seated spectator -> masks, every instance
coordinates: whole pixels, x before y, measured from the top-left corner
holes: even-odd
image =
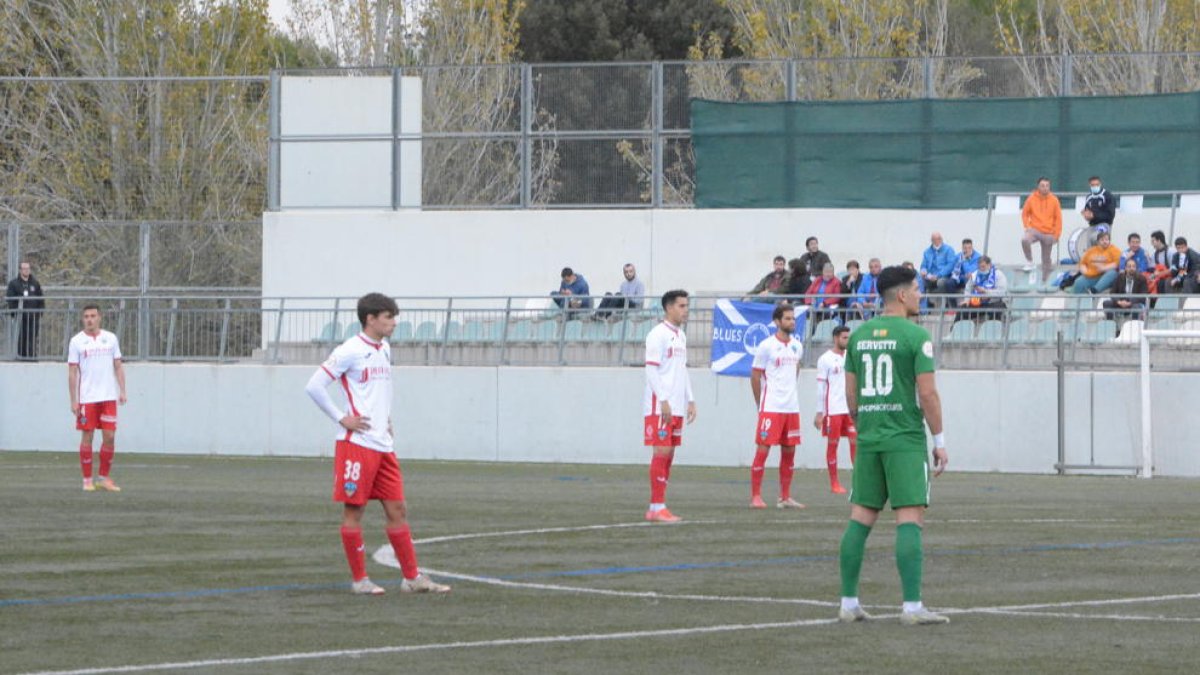
[[[1178,236],[1175,240],[1176,252],[1171,255],[1169,266],[1170,273],[1169,292],[1195,294],[1200,288],[1200,254],[1189,248],[1186,238]]]
[[[776,292],[777,295],[793,296],[797,299],[793,302],[798,302],[800,297],[804,295],[807,290],[809,284],[805,283],[807,277],[799,258],[794,258],[787,261],[788,273],[783,283]],[[787,299],[782,302],[788,302]]]
[[[1147,280],[1144,275],[1139,272],[1136,260],[1132,257],[1125,259],[1125,266],[1123,271],[1116,279],[1112,288],[1112,297],[1104,301],[1105,317],[1118,323],[1116,334],[1119,335],[1121,326],[1126,320],[1142,318],[1146,303],[1145,296],[1148,292]]]
[[[645,294],[645,288],[643,283],[636,275],[636,269],[632,263],[626,263],[623,268],[624,280],[621,284],[619,290],[616,294],[606,293],[597,308],[594,318],[605,319],[610,317],[615,309],[638,309],[642,307]]]
[[[821,321],[827,319],[834,319],[841,323],[838,310],[841,304],[842,298],[838,297],[842,291],[839,279],[836,276],[832,262],[825,264],[820,277],[813,281],[805,295],[806,302],[812,307],[811,314],[814,326]]]
[[[1118,269],[1124,271],[1126,260],[1133,259],[1137,264],[1138,272],[1142,274],[1146,274],[1152,271],[1152,266],[1145,250],[1141,246],[1141,239],[1139,234],[1135,233],[1130,233],[1127,238],[1128,248],[1122,254]]]
[[[1002,320],[1006,306],[1004,299],[1007,293],[1007,279],[1003,272],[994,266],[989,256],[978,256],[978,269],[968,277],[963,300],[955,317],[955,321],[964,319],[987,320]]]
[[[955,293],[964,289],[970,277],[979,267],[980,254],[973,249],[973,241],[969,238],[962,240],[962,250],[956,258],[949,282],[945,284],[947,293]],[[955,306],[956,302],[953,298],[948,301],[951,307]]]
[[[1120,251],[1111,244],[1111,234],[1107,232],[1102,232],[1098,235],[1096,244],[1084,252],[1079,263],[1077,275],[1071,287],[1071,291],[1076,294],[1091,293],[1100,293],[1108,290],[1112,285],[1118,273],[1117,268],[1120,258]]]
[[[583,276],[577,274],[569,267],[564,267],[561,272],[561,280],[560,287],[557,292],[552,292],[551,295],[558,306],[567,309],[589,309],[593,306],[589,287]]]
[[[857,293],[850,301],[850,307],[854,309],[851,318],[869,319],[877,312],[881,305],[880,297],[877,290],[877,281],[882,268],[881,261],[877,258],[871,258],[868,264],[868,272],[864,274],[857,288],[852,289],[846,288],[847,293],[853,290]]]
[[[1148,278],[1149,290],[1151,294],[1164,294],[1168,292],[1168,283],[1171,276],[1170,269],[1170,252],[1166,243],[1166,236],[1160,229],[1151,233],[1151,240],[1153,251],[1150,257],[1150,262],[1152,270]]]
[[[773,260],[773,270],[762,278],[749,292],[748,296],[765,296],[779,292],[780,287],[784,284],[788,275],[786,264],[786,259],[781,255],[777,255]],[[753,299],[749,297],[746,299]]]
[[[942,235],[938,232],[933,232],[930,238],[931,244],[924,252],[920,269],[920,280],[922,292],[931,294],[938,293],[950,293],[955,291],[951,277],[956,261],[956,252],[949,246],[944,244]]]
[[[855,260],[851,260],[847,262],[845,274],[839,278],[840,283],[844,293],[854,293],[860,284],[862,277],[860,264]]]
[[[810,236],[805,241],[806,251],[799,259],[800,264],[804,271],[804,280],[796,283],[806,287],[820,277],[826,264],[831,262],[830,257],[824,252],[819,250],[819,242],[817,238]]]

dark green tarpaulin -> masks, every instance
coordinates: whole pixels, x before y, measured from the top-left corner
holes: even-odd
[[[984,208],[988,191],[1031,190],[1038,175],[1050,176],[1056,191],[1085,191],[1088,176],[1099,174],[1114,191],[1200,189],[1200,93],[1127,97],[751,103],[731,103],[696,100],[691,101],[692,139],[696,157],[696,207],[709,208],[833,207],[838,208]]]

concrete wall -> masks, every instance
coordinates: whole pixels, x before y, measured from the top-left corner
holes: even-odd
[[[680,210],[492,211],[288,211],[264,214],[263,294],[267,297],[357,297],[369,288],[401,296],[492,295],[544,295],[557,286],[559,269],[569,265],[587,278],[594,294],[618,289],[622,263],[635,263],[651,294],[682,286],[693,291],[747,290],[770,269],[772,256],[795,257],[803,253],[806,237],[817,236],[840,270],[851,257],[863,263],[876,256],[888,263],[919,262],[931,231],[940,230],[956,250],[962,238],[971,236],[982,250],[986,217],[985,210],[857,210],[809,209],[763,210]],[[994,218],[990,244],[993,257],[1001,264],[1021,262],[1018,215],[1001,215]],[[1169,210],[1149,209],[1139,214],[1121,214],[1116,222],[1120,240],[1130,231],[1140,231],[1147,246],[1151,229],[1169,230]],[[1185,234],[1200,226],[1196,215],[1179,215],[1175,232]],[[1075,213],[1066,212],[1065,234],[1083,223]]]
[[[395,419],[401,458],[608,463],[643,463],[648,454],[641,444],[641,396],[644,374],[637,368],[512,368],[431,367],[397,369]],[[329,456],[335,429],[307,398],[302,389],[313,369],[302,366],[134,364],[127,365],[130,403],[120,411],[119,452]],[[967,471],[1053,472],[1057,435],[1054,373],[949,371],[938,373],[953,469]],[[1080,374],[1069,377],[1067,414],[1068,464],[1135,464],[1139,446],[1137,378],[1130,374]],[[1,364],[0,369],[0,450],[72,450],[78,445],[66,393],[66,368],[61,364]],[[705,369],[691,371],[700,416],[686,431],[680,463],[725,466],[747,465],[752,456],[755,412],[746,379],[718,378]],[[1200,455],[1182,420],[1191,420],[1191,400],[1174,394],[1191,389],[1195,375],[1154,376],[1157,473],[1200,477]],[[805,468],[823,467],[824,445],[810,425],[815,395],[811,372],[804,372],[801,391],[806,428],[798,462]],[[848,465],[848,449],[842,444],[841,462]]]

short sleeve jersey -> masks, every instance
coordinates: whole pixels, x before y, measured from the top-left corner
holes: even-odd
[[[118,340],[115,334],[102,329],[94,336],[81,332],[75,335],[71,340],[68,347],[68,364],[78,366],[80,373],[78,389],[78,403],[92,403],[117,400],[119,391],[114,368],[115,361],[121,360],[122,356]]]
[[[647,334],[645,361],[646,366],[655,368],[662,387],[661,392],[655,392],[648,376],[645,388],[643,406],[643,415],[659,414],[660,408],[660,395],[668,401],[674,416],[683,415],[689,401],[690,387],[687,365],[687,354],[686,335],[681,329],[663,321]]]
[[[764,374],[759,406],[759,412],[780,413],[800,413],[797,389],[798,368],[803,352],[803,348],[799,341],[793,338],[783,341],[774,335],[759,343],[754,358],[752,368]]]
[[[923,415],[917,399],[916,378],[918,374],[934,372],[933,346],[928,331],[904,318],[889,316],[880,316],[866,322],[852,333],[846,354],[845,371],[855,374],[857,382],[857,415],[858,447],[860,452],[928,452]]]
[[[393,448],[393,438],[389,430],[393,393],[390,347],[386,342],[376,343],[360,333],[335,349],[321,367],[328,375],[339,383],[347,399],[351,415],[368,417],[370,429],[364,432],[352,432],[341,427],[336,440],[345,440],[367,448],[382,452],[391,452]]]
[[[818,410],[825,415],[840,415],[848,413],[845,386],[845,355],[829,350],[820,357],[817,364],[817,382],[824,384],[824,394],[818,402]]]

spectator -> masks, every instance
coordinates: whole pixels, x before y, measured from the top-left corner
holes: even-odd
[[[969,237],[962,240],[962,249],[956,260],[950,278],[950,282],[947,286],[947,293],[954,293],[963,290],[979,266],[980,254],[973,249],[973,242]],[[953,299],[949,299],[949,305],[953,307],[957,302]]]
[[[1171,275],[1170,270],[1170,253],[1166,243],[1166,236],[1160,229],[1151,233],[1151,241],[1153,250],[1151,257],[1152,271],[1148,279],[1148,284],[1151,294],[1164,294],[1168,292],[1167,286]]]
[[[560,307],[567,309],[590,309],[592,305],[589,286],[583,276],[577,274],[569,267],[563,267],[561,274],[561,281],[559,290],[551,294],[554,298],[554,302]]]
[[[1041,246],[1042,279],[1049,279],[1052,269],[1052,249],[1061,237],[1062,225],[1061,205],[1057,197],[1050,192],[1050,179],[1041,176],[1037,182],[1037,187],[1026,200],[1022,210],[1022,222],[1025,229],[1022,241],[1022,247],[1026,262],[1024,271],[1033,271],[1032,245],[1036,240]]]
[[[762,278],[749,292],[749,296],[763,296],[777,292],[785,282],[788,275],[787,271],[786,260],[782,255],[776,255],[773,260],[773,270]]]
[[[956,252],[949,246],[944,244],[942,235],[938,232],[933,232],[930,237],[931,244],[924,252],[920,269],[921,287],[922,292],[935,293],[951,293],[957,291],[951,279],[956,261]]]
[[[799,259],[805,275],[805,279],[802,283],[810,285],[822,275],[825,264],[831,263],[830,257],[824,252],[819,250],[819,243],[817,238],[811,236],[807,238],[805,243],[806,251]]]
[[[624,280],[620,286],[619,294],[625,298],[625,307],[637,309],[643,306],[643,299],[646,294],[645,286],[641,279],[637,277],[636,267],[631,263],[626,263],[623,268]]]
[[[842,291],[839,279],[835,276],[835,267],[829,262],[824,265],[821,276],[812,282],[805,296],[805,300],[812,308],[813,326],[826,319],[833,319],[838,320],[838,309],[842,300],[839,296]]]
[[[1119,336],[1121,324],[1127,320],[1141,318],[1146,304],[1145,296],[1148,292],[1147,279],[1139,272],[1136,261],[1132,258],[1126,258],[1123,271],[1116,279],[1112,288],[1112,297],[1103,303],[1106,318],[1119,324],[1115,333]]]
[[[1111,245],[1111,233],[1102,231],[1097,238],[1097,243],[1086,251],[1081,258],[1078,268],[1078,275],[1071,287],[1071,291],[1076,294],[1089,293],[1100,293],[1110,289],[1118,273],[1117,268],[1120,258],[1120,253],[1117,247]]]
[[[855,260],[849,260],[846,266],[846,274],[840,277],[840,283],[844,293],[854,293],[860,284],[862,277],[860,264]]]
[[[881,305],[880,297],[877,290],[879,274],[882,270],[881,261],[877,258],[871,258],[868,264],[868,273],[864,275],[856,290],[857,294],[851,299],[850,304],[857,312],[858,316],[863,320],[871,318],[878,310]]]
[[[1200,254],[1189,248],[1186,238],[1178,236],[1175,240],[1176,252],[1171,255],[1169,266],[1170,273],[1169,292],[1178,293],[1195,294],[1200,288]]]
[[[1004,299],[1007,293],[1007,279],[1003,272],[994,266],[989,256],[979,256],[978,261],[978,268],[967,280],[963,305],[956,314],[955,321],[968,318],[982,320],[1001,320],[1006,306]]]
[[[1144,274],[1150,273],[1152,269],[1150,261],[1141,245],[1140,235],[1136,233],[1131,233],[1127,238],[1128,247],[1122,254],[1118,270],[1125,270],[1125,262],[1130,259],[1134,260],[1137,266],[1139,273]]]
[[[783,284],[776,293],[781,295],[794,296],[798,298],[806,293],[810,284],[807,280],[809,278],[800,259],[794,258],[788,261],[788,274]]]
[[[915,271],[915,266],[913,262],[909,261],[903,261],[900,266],[909,270]]]
[[[1107,189],[1103,187],[1100,177],[1092,175],[1089,179],[1089,193],[1085,201],[1085,206],[1081,213],[1083,217],[1091,227],[1105,226],[1111,232],[1116,210],[1116,200],[1112,193]]]
[[[30,262],[21,262],[19,266],[19,274],[8,283],[6,291],[7,307],[19,322],[18,359],[37,359],[37,344],[41,315],[44,308],[43,291],[42,286],[32,274]]]

